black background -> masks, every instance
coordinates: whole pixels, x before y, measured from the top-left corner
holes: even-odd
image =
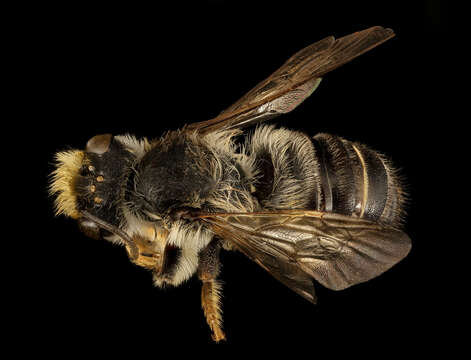
[[[40,346],[49,349],[61,344],[84,347],[99,343],[119,348],[125,345],[146,350],[169,346],[178,353],[186,343],[207,344],[212,342],[200,305],[200,285],[195,278],[179,287],[161,290],[152,286],[151,274],[130,263],[123,249],[83,237],[72,220],[54,217],[46,189],[54,153],[68,148],[83,148],[88,138],[101,133],[128,133],[153,138],[187,123],[212,118],[276,69],[296,51],[328,35],[341,36],[376,25],[394,28],[397,37],[326,76],[315,94],[293,112],[277,119],[275,123],[312,134],[327,132],[365,143],[390,157],[407,180],[410,198],[405,230],[413,240],[413,249],[407,258],[381,277],[338,293],[316,285],[319,303],[316,307],[289,290],[239,253],[223,253],[224,321],[228,344],[282,344],[292,349],[305,347],[336,351],[345,348],[367,354],[373,343],[384,349],[406,351],[408,345],[417,345],[424,334],[429,338],[444,331],[437,325],[444,313],[438,285],[445,294],[450,287],[435,270],[442,236],[431,215],[440,199],[435,195],[440,184],[435,165],[445,161],[437,150],[437,138],[442,146],[447,128],[431,120],[443,106],[441,94],[446,85],[441,72],[446,61],[447,10],[441,1],[416,1],[407,5],[394,1],[368,1],[322,4],[315,2],[253,2],[210,1],[190,3],[180,2],[146,8],[122,6],[53,6],[21,9],[11,35],[19,35],[22,41],[13,41],[14,83],[9,94],[20,100],[12,117],[23,139],[32,145],[25,162],[33,194],[27,199],[36,206],[26,215],[36,235],[24,240],[38,265],[14,267],[26,270],[18,282],[23,316],[16,323],[19,336],[42,335]]]

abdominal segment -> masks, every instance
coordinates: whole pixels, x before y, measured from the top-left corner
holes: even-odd
[[[310,138],[302,133],[268,126],[256,130],[247,147],[251,156],[255,156],[259,172],[255,195],[264,209],[311,209],[324,212],[329,212],[358,217],[399,227],[404,205],[404,196],[397,172],[384,156],[362,144],[349,141],[337,136],[322,133]]]

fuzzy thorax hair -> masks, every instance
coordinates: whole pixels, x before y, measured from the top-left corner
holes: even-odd
[[[75,183],[78,177],[79,172],[83,162],[84,156],[84,152],[79,150],[70,150],[57,153],[55,156],[55,164],[56,168],[51,175],[51,180],[49,188],[49,193],[52,195],[56,195],[55,202],[55,214],[58,215],[63,214],[75,219],[79,217],[79,213],[77,207],[77,195],[75,191]]]

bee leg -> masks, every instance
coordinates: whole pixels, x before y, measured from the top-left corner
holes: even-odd
[[[199,258],[198,276],[202,283],[202,292],[201,296],[202,306],[207,322],[212,332],[212,337],[215,342],[218,342],[225,339],[225,335],[222,329],[222,312],[220,300],[222,289],[222,285],[217,279],[219,272],[219,259],[220,243],[217,239],[213,239],[211,243],[200,253]]]

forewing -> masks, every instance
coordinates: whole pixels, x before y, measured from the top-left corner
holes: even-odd
[[[410,238],[402,231],[366,220],[337,214],[312,211],[293,210],[261,213],[219,214],[207,214],[201,219],[211,224],[215,233],[231,241],[243,252],[269,271],[275,267],[280,272],[286,266],[291,274],[293,268],[297,268],[330,289],[339,290],[372,279],[387,270],[406,256],[411,248]]]
[[[251,234],[232,227],[225,216],[204,219],[214,225],[213,229],[219,236],[232,242],[244,254],[262,267],[283,284],[291,289],[311,302],[316,304],[316,297],[312,277],[303,271],[297,264],[292,262],[288,255],[282,252],[270,251],[263,246],[256,237]]]
[[[210,120],[189,125],[188,130],[198,130],[202,133],[208,133],[222,128],[227,129],[245,126],[261,122],[291,111],[312,94],[319,84],[322,76],[328,72],[350,61],[394,36],[393,30],[377,26],[337,39],[331,36],[317,42],[303,49],[292,56],[276,71],[269,77],[261,82],[239,100],[216,117]]]

